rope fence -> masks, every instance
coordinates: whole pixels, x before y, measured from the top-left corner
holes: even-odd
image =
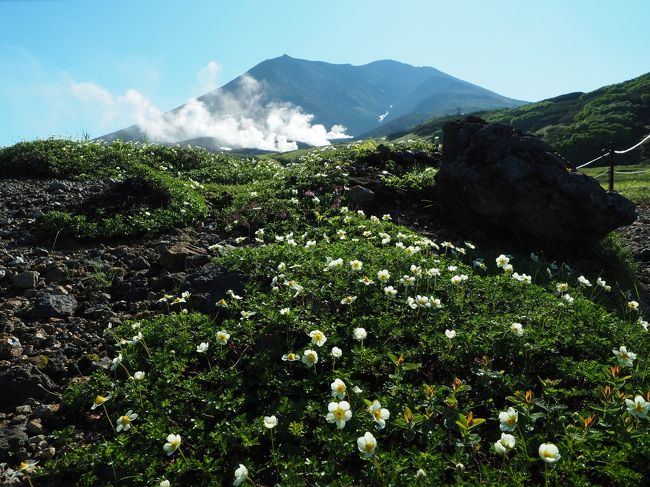
[[[636,174],[641,174],[650,171],[650,168],[648,169],[637,171],[618,171],[614,170],[614,154],[625,154],[639,147],[650,140],[650,133],[635,145],[624,150],[614,150],[612,142],[610,144],[610,148],[607,150],[603,149],[603,154],[598,157],[579,166],[575,167],[575,169],[580,169],[590,165],[599,160],[607,156],[609,156],[610,161],[609,168],[604,172],[595,177],[595,179],[609,173],[609,191],[614,191],[614,174],[627,174],[631,175]]]

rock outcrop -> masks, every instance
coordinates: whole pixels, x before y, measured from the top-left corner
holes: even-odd
[[[595,179],[574,171],[541,140],[504,124],[489,124],[478,117],[468,117],[463,120],[449,123],[444,126],[443,155],[440,170],[436,177],[436,197],[445,211],[472,224],[497,227],[509,234],[534,242],[540,247],[556,247],[562,245],[583,245],[600,240],[616,228],[630,224],[636,219],[635,204],[618,194],[606,192]]]

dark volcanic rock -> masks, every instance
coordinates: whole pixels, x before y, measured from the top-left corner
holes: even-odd
[[[197,267],[206,263],[210,260],[206,250],[195,246],[187,242],[179,242],[162,250],[159,260],[160,267],[172,271],[182,271],[192,267]]]
[[[189,291],[191,294],[189,301],[192,309],[207,314],[214,314],[217,309],[215,304],[221,299],[226,297],[227,290],[232,290],[237,294],[242,294],[245,282],[243,275],[235,272],[227,272],[222,269],[211,266],[206,266],[199,272],[189,275],[186,281],[181,285],[181,291]]]
[[[9,368],[0,374],[0,403],[0,410],[6,410],[22,404],[29,398],[40,399],[49,395],[47,391],[51,391],[55,386],[48,376],[44,375],[35,365],[29,364],[21,364]]]
[[[372,206],[375,200],[375,195],[373,191],[365,187],[357,185],[350,188],[346,194],[348,201],[353,208],[368,208]]]
[[[15,288],[20,289],[32,289],[36,287],[39,277],[39,273],[35,271],[25,271],[21,273],[16,275],[12,279],[12,283]]]
[[[570,171],[566,164],[541,140],[503,124],[490,124],[477,117],[468,117],[464,120],[449,123],[443,128],[444,134],[443,157],[440,170],[436,177],[435,193],[446,212],[474,224],[495,226],[511,234],[533,241],[542,246],[579,245],[600,240],[614,229],[632,223],[636,217],[634,204],[620,195],[607,193],[596,180],[583,174]]]
[[[77,307],[77,301],[73,296],[69,295],[45,294],[39,297],[30,313],[31,318],[48,318],[53,317],[62,318],[74,315]]]
[[[29,439],[27,434],[26,427],[24,423],[15,424],[9,425],[5,428],[0,429],[0,461],[4,462],[13,460],[17,458],[23,459],[27,457],[27,448]]]

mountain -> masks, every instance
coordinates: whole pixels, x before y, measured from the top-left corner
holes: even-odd
[[[624,82],[603,87],[589,93],[577,92],[566,94],[517,108],[478,113],[475,114],[488,121],[506,123],[526,132],[541,137],[567,159],[577,164],[587,161],[597,156],[612,142],[616,149],[624,149],[633,145],[650,132],[650,72],[635,78]],[[442,126],[448,121],[457,117],[438,117],[418,126],[406,133],[426,137],[440,135]],[[639,150],[633,151],[620,160],[627,163],[635,163],[642,159],[650,160],[650,144],[646,144]],[[390,138],[407,135],[403,132],[393,134]]]
[[[211,115],[227,114],[233,103],[238,110],[243,102],[247,110],[255,112],[270,104],[289,104],[301,108],[304,113],[313,114],[312,124],[321,124],[328,128],[337,125],[345,125],[347,135],[358,136],[383,125],[394,124],[399,120],[417,113],[415,124],[438,115],[521,106],[524,102],[504,97],[481,87],[453,77],[431,67],[417,67],[391,60],[382,60],[359,66],[303,60],[284,55],[277,58],[266,60],[225,85],[198,98],[208,109]],[[146,135],[137,125],[101,137],[105,140],[142,140]],[[213,134],[193,134],[190,138],[195,139]],[[178,113],[184,109],[184,104],[169,113]],[[252,99],[257,105],[252,108],[246,98]],[[251,90],[251,77],[257,82]]]

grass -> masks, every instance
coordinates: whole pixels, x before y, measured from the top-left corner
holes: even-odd
[[[242,485],[561,485],[641,485],[649,477],[650,425],[642,401],[650,401],[650,341],[625,276],[629,274],[624,251],[615,239],[607,240],[593,262],[554,263],[526,253],[506,257],[513,269],[496,266],[496,257],[469,243],[433,242],[380,214],[370,215],[346,207],[345,193],[350,171],[376,159],[377,143],[371,142],[305,152],[287,161],[240,159],[145,146],[126,168],[123,161],[105,165],[110,148],[82,147],[85,163],[47,156],[39,163],[45,174],[68,174],[71,166],[95,179],[141,169],[147,180],[186,185],[184,195],[193,191],[224,230],[227,245],[215,245],[215,265],[247,275],[246,288],[225,295],[210,315],[194,314],[186,296],[165,297],[167,312],[153,319],[117,324],[106,330],[107,339],[115,343],[114,366],[72,383],[64,390],[64,409],[70,426],[53,434],[61,454],[40,466],[30,477],[43,484],[112,485],[226,485],[233,482],[242,463],[249,475]],[[431,185],[431,170],[414,166],[384,182],[414,192]],[[328,419],[328,412],[345,399],[353,413],[342,429]],[[544,463],[537,450],[547,442],[556,445],[561,456],[555,463]],[[0,169],[7,171],[20,160],[33,160],[15,149],[10,155],[0,153]],[[128,430],[115,431],[129,410],[137,414]],[[377,449],[359,450],[359,438],[374,436]],[[518,420],[510,425],[500,420],[511,407]],[[170,433],[181,435],[181,446],[167,445]],[[340,396],[332,394],[336,378],[346,385]],[[191,223],[170,220],[159,231]],[[264,417],[276,416],[277,426],[266,428]],[[626,359],[619,354],[621,345],[634,353]],[[598,277],[612,282],[609,290]],[[86,154],[99,153],[88,163]],[[326,340],[312,338],[318,331]]]
[[[618,192],[636,203],[642,203],[646,204],[650,203],[650,164],[615,166],[614,183],[614,189]],[[583,168],[584,173],[596,178],[604,188],[608,189],[609,179],[609,174],[606,167],[597,167],[593,168]],[[640,171],[646,171],[641,174]]]

